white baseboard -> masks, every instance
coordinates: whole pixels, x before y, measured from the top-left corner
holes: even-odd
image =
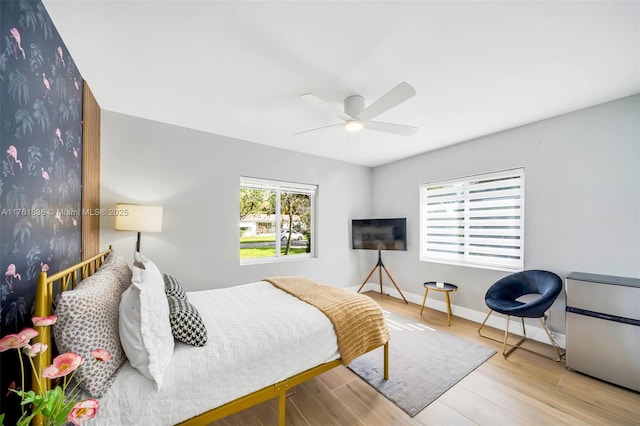
[[[482,312],[459,306],[452,303],[451,308],[452,315],[459,317],[481,324],[489,311]],[[533,340],[549,344],[548,337],[543,329],[538,326],[527,324],[527,337]],[[493,314],[488,320],[486,324],[500,330],[504,330],[506,325],[506,317],[499,314]],[[429,308],[447,313],[446,302],[431,298],[427,298],[425,306]],[[420,306],[424,295],[418,295],[403,291],[404,296],[407,300]],[[550,330],[555,341],[561,348],[565,348],[565,334]],[[520,321],[512,319],[508,329],[521,336],[522,328]],[[393,287],[388,287],[383,285],[383,293],[402,300],[400,293]],[[368,283],[362,288],[361,292],[368,291],[380,292],[380,285],[377,283]],[[351,287],[350,290],[357,291],[358,287]]]

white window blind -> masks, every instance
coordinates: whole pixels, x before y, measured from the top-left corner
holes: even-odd
[[[445,181],[420,184],[420,260],[511,271],[518,271],[524,269],[524,168],[510,170]]]
[[[240,188],[246,188],[268,190],[272,190],[274,191],[279,188],[282,191],[290,192],[313,195],[315,196],[318,187],[317,185],[313,185],[298,183],[283,182],[271,180],[255,178],[241,177]]]

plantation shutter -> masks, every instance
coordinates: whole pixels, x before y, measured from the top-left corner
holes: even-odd
[[[480,175],[460,179],[421,184],[420,189],[421,206],[420,211],[420,260],[458,264],[510,271],[516,271],[524,269],[524,169],[514,169],[506,171]]]

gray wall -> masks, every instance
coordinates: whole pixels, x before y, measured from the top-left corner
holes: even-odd
[[[458,284],[461,290],[453,296],[454,314],[481,322],[485,310],[484,293],[504,272],[419,261],[419,183],[517,167],[526,168],[525,269],[549,269],[563,277],[573,271],[640,277],[640,95],[635,96],[535,123],[371,169],[110,112],[102,112],[102,206],[109,209],[117,202],[134,202],[164,205],[164,231],[159,234],[142,234],[142,252],[154,260],[163,271],[174,274],[190,290],[223,287],[254,281],[272,275],[302,275],[343,287],[359,285],[376,262],[375,252],[350,250],[349,222],[351,218],[376,217],[408,217],[408,252],[383,252],[384,264],[410,300],[420,302],[425,280],[442,280]],[[317,258],[259,265],[240,265],[238,257],[238,188],[240,175],[318,184]],[[131,233],[113,231],[114,219],[107,216],[102,219],[101,240],[132,258],[135,236]],[[564,293],[551,310],[550,323],[554,332],[564,333]],[[443,310],[441,294],[435,294],[428,303]],[[385,275],[384,285],[392,287]],[[378,282],[377,273],[369,281]]]
[[[174,275],[189,290],[225,287],[259,280],[264,277],[280,275],[303,275],[319,281],[344,287],[357,285],[366,274],[358,257],[363,255],[350,249],[349,218],[368,216],[371,210],[371,169],[346,163],[274,148],[111,112],[102,111],[101,174],[101,204],[103,208],[114,208],[116,202],[162,205],[164,209],[163,233],[142,233],[141,251],[156,263],[161,271]],[[240,175],[320,185],[317,200],[317,258],[256,265],[239,265],[239,181]],[[111,244],[131,261],[135,244],[135,233],[114,231],[114,217],[106,216],[101,219],[101,241],[103,245]]]
[[[525,269],[549,269],[564,277],[573,271],[636,277],[640,275],[640,94],[617,101],[549,119],[375,168],[373,172],[373,212],[376,217],[408,217],[408,252],[384,252],[385,264],[403,290],[420,296],[423,292],[422,282],[430,280],[440,280],[459,284],[460,290],[452,298],[456,306],[485,313],[484,295],[488,287],[507,273],[476,268],[455,266],[419,261],[419,183],[517,167],[525,167]],[[557,331],[564,332],[564,293],[551,310],[551,327]]]

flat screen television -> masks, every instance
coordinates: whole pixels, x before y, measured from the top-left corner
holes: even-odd
[[[353,249],[385,250],[407,250],[406,233],[406,218],[383,218],[379,219],[352,219],[352,245]]]

